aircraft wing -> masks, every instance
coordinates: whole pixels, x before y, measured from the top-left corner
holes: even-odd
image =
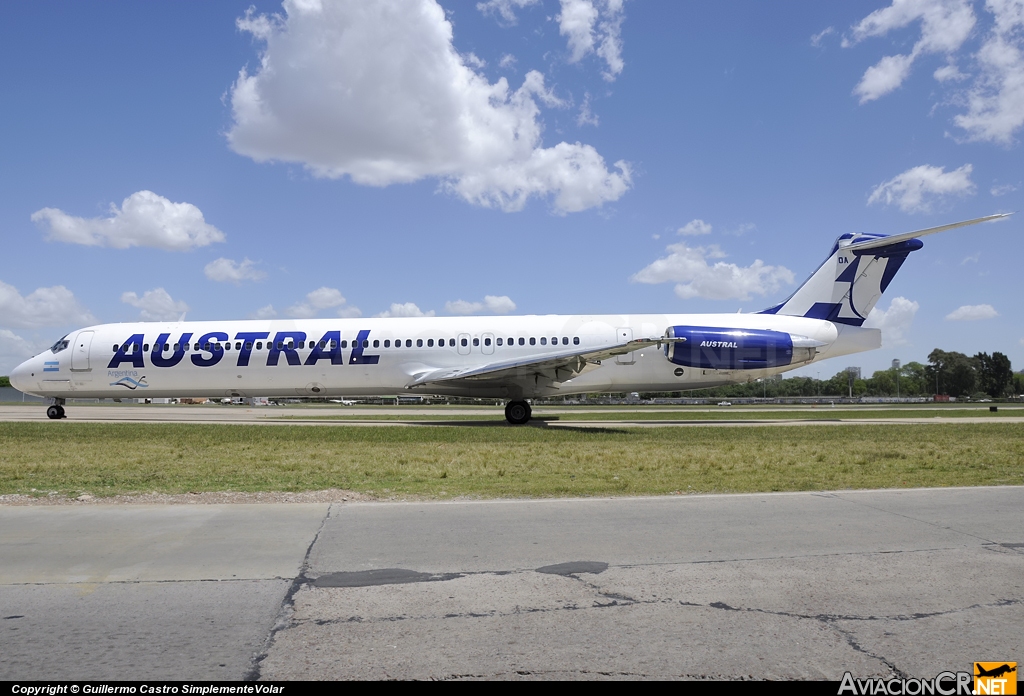
[[[431,383],[467,380],[484,380],[488,381],[519,378],[538,375],[560,382],[565,381],[582,372],[590,365],[599,365],[601,361],[637,350],[684,339],[658,338],[637,339],[596,349],[583,350],[579,348],[512,360],[498,361],[482,365],[462,368],[443,368],[423,371],[414,375],[412,380],[406,385],[407,389]]]
[[[986,216],[984,217],[921,230],[862,241],[853,243],[844,248],[848,251],[856,251],[887,246],[912,239],[948,230],[980,223],[1009,217],[1013,213],[1006,213]]]

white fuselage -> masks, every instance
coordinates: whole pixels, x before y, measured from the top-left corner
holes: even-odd
[[[879,332],[809,318],[760,314],[662,315],[576,315],[335,319],[120,323],[91,326],[67,335],[68,346],[54,353],[52,349],[23,363],[10,375],[13,385],[24,392],[56,398],[292,396],[325,397],[392,395],[405,392],[417,374],[442,368],[477,367],[510,360],[527,360],[566,350],[595,351],[623,340],[664,336],[669,327],[681,325],[781,331],[815,340],[821,345],[806,361],[760,370],[681,368],[668,360],[663,350],[654,346],[604,360],[568,380],[554,383],[524,373],[513,380],[468,380],[415,387],[418,393],[480,397],[519,398],[606,391],[675,391],[748,381],[793,369],[812,361],[879,347]]]

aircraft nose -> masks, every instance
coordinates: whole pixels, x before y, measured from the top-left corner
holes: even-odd
[[[30,376],[33,366],[33,358],[22,363],[15,368],[9,376],[10,381],[12,386],[19,391],[24,392],[28,391],[30,384]]]

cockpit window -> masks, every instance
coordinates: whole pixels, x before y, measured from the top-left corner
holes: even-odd
[[[54,354],[58,353],[66,349],[69,345],[69,341],[67,336],[65,336],[53,344],[50,349]]]

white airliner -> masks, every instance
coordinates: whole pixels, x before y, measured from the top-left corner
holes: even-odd
[[[63,336],[49,350],[19,365],[10,376],[12,385],[24,392],[49,398],[48,418],[63,418],[66,398],[303,396],[332,398],[410,393],[508,399],[504,415],[511,424],[525,424],[532,415],[528,399],[591,392],[679,391],[755,380],[829,358],[881,347],[881,331],[861,326],[909,254],[924,245],[917,237],[1009,216],[1000,214],[899,235],[845,234],[837,238],[826,261],[784,302],[758,313],[734,314],[571,315],[116,323],[88,327]]]

